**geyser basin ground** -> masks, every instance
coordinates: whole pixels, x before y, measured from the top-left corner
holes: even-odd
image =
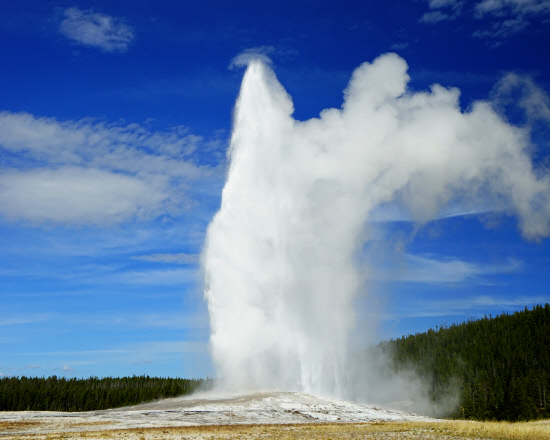
[[[0,412],[0,426],[12,421],[14,425],[22,424],[20,429],[9,432],[9,436],[20,436],[28,434],[41,434],[138,428],[170,427],[237,424],[291,424],[333,422],[340,423],[350,423],[382,421],[428,421],[433,419],[374,406],[362,405],[340,400],[298,393],[284,392],[263,392],[245,395],[234,395],[205,394],[169,399],[137,406],[110,410],[78,413],[48,412]]]
[[[550,438],[550,423],[546,421],[521,423],[454,421],[436,420],[395,411],[299,393],[277,392],[266,392],[246,395],[196,395],[191,397],[170,399],[148,404],[105,411],[76,413],[36,412],[0,412],[0,438],[22,440],[88,440],[92,439],[141,440],[163,439],[170,440],[192,439],[197,440],[231,439],[238,438],[243,440],[264,439],[339,439],[360,438],[383,439],[391,438],[417,440],[429,438],[443,440],[461,440],[486,438],[524,440],[540,440]]]

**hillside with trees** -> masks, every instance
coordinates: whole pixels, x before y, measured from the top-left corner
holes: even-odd
[[[514,313],[470,321],[384,342],[377,347],[388,355],[396,371],[412,368],[431,385],[430,391],[432,399],[446,392],[453,381],[458,381],[460,390],[460,404],[451,417],[481,420],[505,420],[512,421],[550,418],[550,305],[546,304]]]
[[[42,411],[87,411],[129,406],[159,399],[189,394],[201,387],[211,387],[211,380],[197,379],[162,378],[152,378],[148,376],[138,376],[118,378],[101,378],[94,377],[86,379],[66,378],[53,376],[48,378],[6,377],[0,378],[0,411],[23,411],[27,410]]]

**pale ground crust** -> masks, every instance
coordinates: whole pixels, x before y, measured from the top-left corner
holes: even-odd
[[[308,439],[479,439],[483,438],[506,439],[550,439],[550,423],[531,424],[526,429],[531,433],[527,436],[511,431],[511,426],[497,425],[498,430],[490,432],[479,424],[464,422],[460,425],[452,426],[447,422],[380,407],[365,405],[298,393],[276,392],[266,392],[243,395],[221,395],[206,394],[166,400],[137,406],[110,410],[79,413],[41,412],[0,412],[0,439],[35,440],[88,439],[145,440],[170,439]]]

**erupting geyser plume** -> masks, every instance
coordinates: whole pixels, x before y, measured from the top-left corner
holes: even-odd
[[[348,339],[354,327],[354,302],[365,281],[356,257],[369,236],[367,226],[373,209],[392,201],[408,211],[414,220],[423,222],[433,218],[452,201],[464,207],[490,203],[491,208],[517,214],[523,235],[534,240],[550,232],[550,179],[534,169],[528,153],[530,146],[527,132],[505,122],[487,102],[475,102],[466,113],[459,108],[459,91],[435,85],[428,92],[414,93],[406,91],[408,79],[406,61],[390,53],[357,68],[345,92],[343,108],[323,110],[319,118],[302,122],[292,119],[293,103],[268,66],[257,60],[248,64],[235,110],[233,131],[229,153],[230,163],[221,206],[209,227],[204,255],[205,287],[211,322],[211,349],[218,375],[226,386],[236,389],[282,389],[345,397],[355,382],[348,364]]]

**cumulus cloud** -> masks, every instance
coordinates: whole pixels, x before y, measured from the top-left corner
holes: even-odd
[[[122,52],[127,50],[129,45],[135,38],[133,29],[129,26],[123,23],[121,19],[98,13],[91,11],[83,11],[75,7],[71,7],[64,10],[64,18],[60,24],[59,31],[68,38],[80,44],[97,48],[105,52]]]
[[[188,190],[191,182],[203,179],[205,183],[219,177],[215,168],[197,165],[193,159],[195,150],[199,147],[208,144],[201,137],[190,134],[184,128],[177,128],[169,132],[151,132],[136,124],[108,124],[89,120],[61,121],[51,118],[42,118],[26,113],[13,113],[0,111],[0,150],[4,153],[0,162],[0,215],[12,220],[21,220],[36,224],[44,223],[99,226],[118,223],[132,219],[147,219],[176,212],[187,207],[191,201]]]

